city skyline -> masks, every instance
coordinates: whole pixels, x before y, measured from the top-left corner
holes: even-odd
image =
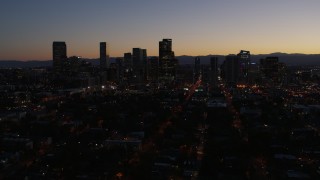
[[[159,2],[147,1],[132,2],[128,1],[112,1],[108,2],[100,1],[89,2],[81,1],[67,1],[43,2],[35,0],[25,2],[4,2],[0,8],[2,15],[0,19],[2,26],[0,46],[0,60],[51,60],[51,45],[53,41],[65,41],[68,47],[68,55],[75,55],[87,58],[99,58],[99,42],[108,42],[110,57],[121,57],[135,47],[146,48],[149,56],[158,56],[158,39],[174,39],[173,48],[177,56],[185,55],[198,56],[212,54],[226,55],[235,53],[242,49],[248,49],[253,54],[264,54],[276,52],[313,54],[319,54],[320,38],[316,36],[320,29],[320,25],[316,23],[320,13],[317,9],[320,3],[314,0],[306,1],[291,0],[260,2],[249,0],[238,2],[233,0],[225,2],[211,1],[194,2],[190,1],[163,1]]]

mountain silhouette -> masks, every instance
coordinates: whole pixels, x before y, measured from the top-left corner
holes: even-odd
[[[320,54],[303,54],[299,53],[287,54],[288,53],[274,52],[276,53],[251,55],[251,62],[255,63],[259,63],[259,60],[266,57],[271,56],[275,56],[279,57],[279,61],[284,63],[288,65],[320,65]],[[32,60],[28,61],[10,60],[0,60],[0,68],[25,68],[44,67],[48,67],[52,66],[52,60],[46,60],[40,61]],[[182,55],[183,56],[179,56],[175,57],[179,60],[179,64],[193,64],[194,62],[194,58],[199,56],[200,60],[201,64],[209,64],[210,62],[210,58],[213,57],[218,57],[218,61],[220,65],[224,60],[226,55],[214,55],[198,56],[194,56]],[[95,66],[99,65],[99,59],[83,59],[89,62],[93,65]],[[110,62],[115,62],[115,58],[110,58]]]

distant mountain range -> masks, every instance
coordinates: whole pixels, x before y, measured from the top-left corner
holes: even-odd
[[[274,56],[279,57],[279,61],[284,63],[288,65],[320,65],[320,54],[297,54],[277,53],[273,53],[269,54],[263,54],[251,55],[251,62],[255,63],[259,63],[260,59],[262,59],[266,57]],[[208,55],[206,56],[197,56],[200,58],[201,64],[209,64],[210,62],[210,57],[214,57],[212,56],[218,57],[218,60],[220,64],[224,61],[225,57],[225,55]],[[194,62],[194,56],[178,56],[177,59],[179,59],[179,63],[184,64],[193,64]]]
[[[288,65],[320,65],[320,54],[292,54],[282,53],[276,52],[278,53],[265,54],[251,55],[251,61],[259,64],[259,60],[266,57],[271,56],[275,56],[279,57],[279,61],[287,64]],[[33,60],[29,61],[7,60],[0,60],[0,68],[20,68],[43,67],[47,67],[52,66],[52,60],[47,60],[39,61]],[[209,64],[210,60],[210,57],[214,57],[212,56],[218,57],[219,63],[222,63],[226,56],[222,55],[207,55],[205,56],[197,56],[200,58],[201,64]],[[180,64],[193,64],[195,56],[192,56],[185,55],[181,56],[176,57],[179,61]],[[94,65],[98,65],[100,60],[96,59],[84,59],[89,62],[90,62]],[[111,62],[115,62],[115,58],[111,58]]]

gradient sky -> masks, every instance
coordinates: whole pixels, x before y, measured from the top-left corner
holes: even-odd
[[[191,55],[224,54],[237,53],[240,49],[250,50],[252,54],[279,52],[320,54],[320,0],[47,0],[0,0],[0,60],[52,60],[52,41],[65,41],[67,45],[68,56],[76,55],[88,58],[99,58],[99,41],[107,41],[111,57],[123,56],[123,53],[131,51],[133,47],[146,48],[149,56],[158,55],[158,42],[164,38],[173,38],[173,49],[176,55]]]

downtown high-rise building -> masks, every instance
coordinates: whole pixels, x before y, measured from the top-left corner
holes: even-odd
[[[132,53],[130,52],[126,53],[124,53],[123,60],[123,81],[124,81],[128,83],[132,81],[133,77],[133,68],[132,57]]]
[[[147,53],[146,49],[137,48],[133,48],[132,51],[132,66],[133,72],[134,82],[139,83],[141,83],[146,80],[146,76],[147,60]]]
[[[263,59],[260,59],[259,69],[262,75],[264,81],[266,81],[270,83],[272,80],[272,83],[280,83],[284,81],[285,77],[286,66],[284,63],[280,63],[278,57],[267,57]]]
[[[238,56],[239,64],[239,77],[238,82],[245,84],[248,83],[250,68],[250,63],[251,65],[250,58],[250,51],[242,50],[236,55]]]
[[[166,82],[170,82],[174,80],[176,75],[176,71],[177,61],[175,58],[174,53],[172,50],[172,39],[163,39],[163,40],[159,42],[159,79],[162,81]]]
[[[224,79],[227,83],[231,85],[244,84],[248,84],[249,82],[250,64],[251,66],[250,57],[250,51],[241,50],[237,55],[232,54],[227,56],[226,57],[225,61],[223,62],[221,70],[222,70],[221,74]]]
[[[193,79],[194,77],[193,82],[195,82],[200,78],[201,72],[200,58],[198,57],[196,57],[194,61],[193,77]]]
[[[267,57],[263,59],[260,59],[260,70],[265,76],[270,77],[274,74],[278,72],[278,70],[279,58],[277,57]]]
[[[116,69],[117,75],[117,82],[120,83],[123,81],[124,73],[124,65],[123,60],[124,62],[123,58],[118,57],[118,58],[115,59],[116,63],[116,65],[117,71]]]
[[[217,86],[218,82],[218,78],[219,74],[218,69],[218,57],[211,57],[210,60],[210,70],[209,74],[210,78],[209,78],[211,86]]]
[[[109,68],[110,63],[109,58],[109,56],[107,44],[106,42],[100,42],[100,68],[103,69]]]
[[[158,81],[159,71],[159,61],[158,57],[152,57],[148,59],[147,77],[148,81],[155,83],[159,82]]]
[[[125,68],[132,68],[132,56],[131,52],[127,52],[129,53],[124,53],[124,64]]]
[[[53,43],[52,49],[53,57],[53,67],[55,71],[61,71],[64,65],[64,64],[67,60],[67,47],[65,42],[60,41],[56,41],[54,42]]]
[[[238,83],[239,77],[240,64],[238,56],[233,54],[232,54],[225,56],[225,60],[222,65],[222,75],[226,83],[230,85],[235,85]]]

